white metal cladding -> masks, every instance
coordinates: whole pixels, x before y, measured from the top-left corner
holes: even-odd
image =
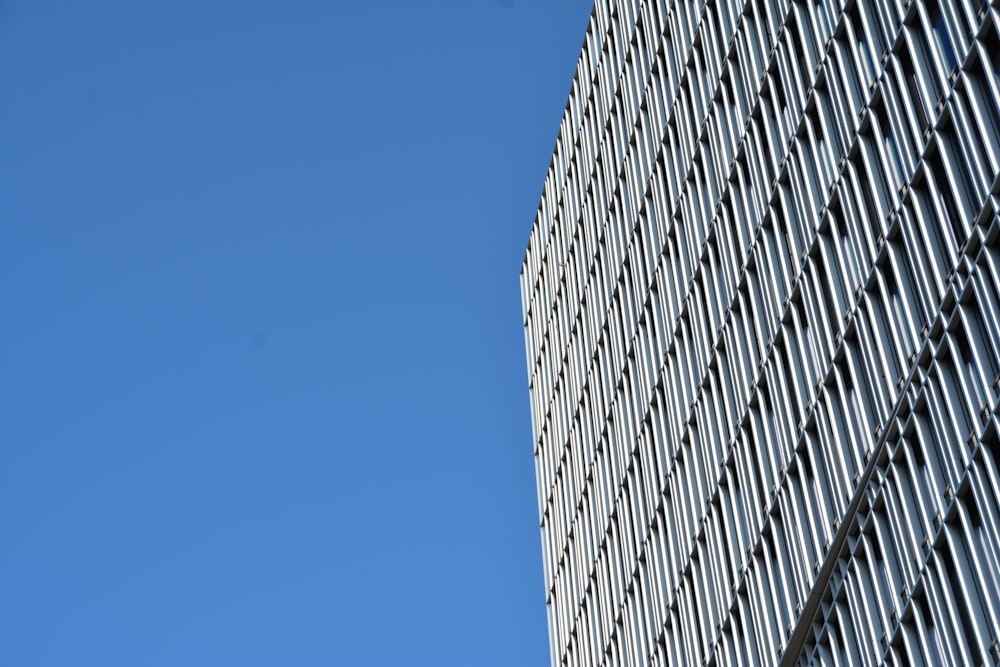
[[[1000,437],[997,430],[1000,389],[1000,91],[1000,3],[982,0],[847,2],[837,0],[598,1],[592,14],[521,273],[522,293],[553,665],[996,664],[1000,659]]]

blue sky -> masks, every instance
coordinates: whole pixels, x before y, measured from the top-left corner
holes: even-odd
[[[517,275],[591,6],[583,0],[392,2],[7,2],[0,2],[0,587],[0,667],[194,665],[547,665],[548,651]]]

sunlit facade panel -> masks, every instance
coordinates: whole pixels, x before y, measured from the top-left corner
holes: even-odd
[[[1000,656],[1000,439],[997,420],[1000,395],[1000,7],[980,0],[851,2],[829,0],[597,1],[591,17],[520,275],[552,660],[552,665],[877,665],[998,664]]]

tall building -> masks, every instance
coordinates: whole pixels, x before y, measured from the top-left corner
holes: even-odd
[[[1000,662],[1000,437],[997,430],[1000,374],[1000,3],[983,0],[599,0],[591,16],[521,273],[552,665],[994,665]]]

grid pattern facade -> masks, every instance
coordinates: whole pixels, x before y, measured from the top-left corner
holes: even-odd
[[[1000,661],[1000,437],[997,432],[1000,382],[1000,4],[979,0],[708,0],[598,0],[591,17],[521,272],[521,281],[552,665],[993,665]]]

